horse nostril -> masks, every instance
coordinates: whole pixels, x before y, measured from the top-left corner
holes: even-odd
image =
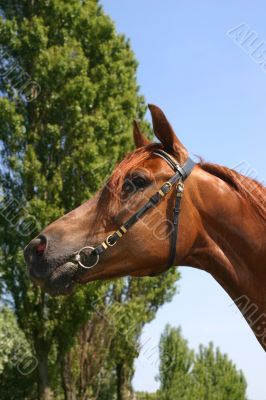
[[[35,250],[38,255],[42,255],[44,252],[46,248],[47,243],[45,239],[45,241],[42,241],[42,239],[39,240],[41,240],[39,244],[37,244],[37,247],[36,245]]]
[[[27,263],[31,263],[39,257],[42,257],[47,247],[47,240],[45,236],[44,235],[40,235],[40,236],[32,240],[25,249],[24,252],[24,256]]]

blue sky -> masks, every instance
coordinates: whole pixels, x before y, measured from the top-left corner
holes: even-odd
[[[262,1],[230,0],[217,1],[141,0],[102,0],[103,7],[116,23],[118,32],[125,33],[130,40],[133,49],[139,62],[138,75],[138,82],[147,102],[156,104],[164,110],[180,138],[192,154],[200,155],[206,160],[241,169],[261,181],[266,181],[265,166],[266,128],[266,70],[251,55],[251,50],[240,46],[226,32],[245,22],[259,43],[266,41],[266,3]],[[228,353],[237,366],[243,370],[248,382],[248,395],[251,400],[266,400],[265,374],[266,370],[266,356],[251,331],[230,299],[220,286],[206,273],[189,268],[180,268],[183,277],[179,284],[180,290],[171,303],[162,307],[154,321],[145,328],[142,342],[147,342],[136,363],[136,373],[134,379],[135,389],[154,391],[159,385],[154,379],[158,368],[157,348],[160,335],[167,322],[175,326],[181,325],[184,335],[194,349],[201,343],[207,344],[211,340],[224,351]]]

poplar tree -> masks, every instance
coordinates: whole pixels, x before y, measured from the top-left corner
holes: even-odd
[[[195,360],[192,377],[194,382],[195,392],[199,398],[205,399],[206,398],[216,400],[230,399],[235,400],[246,400],[246,388],[247,386],[245,378],[242,372],[237,370],[236,367],[226,354],[222,354],[219,348],[214,348],[213,342],[206,346],[200,345],[198,353]]]
[[[117,34],[113,23],[96,0],[15,0],[11,2],[0,0],[0,157],[1,161],[0,178],[1,197],[0,208],[0,233],[1,261],[0,272],[2,299],[11,302],[19,328],[23,331],[30,350],[39,363],[28,379],[33,385],[29,389],[29,397],[36,382],[39,390],[35,398],[47,400],[53,398],[73,398],[77,395],[77,384],[68,389],[66,375],[72,373],[79,373],[81,366],[77,367],[78,371],[66,369],[65,359],[78,344],[80,333],[93,317],[95,311],[91,305],[108,293],[110,283],[97,283],[78,288],[74,294],[67,298],[52,299],[30,284],[23,259],[22,249],[44,226],[91,197],[102,184],[116,162],[132,149],[132,122],[135,117],[142,122],[145,113],[144,98],[140,95],[136,77],[137,63],[126,36]],[[161,304],[174,293],[174,283],[178,276],[177,272],[171,272],[165,279],[157,278],[151,286],[143,279],[139,291],[147,294],[141,301],[149,301],[150,307]],[[139,320],[140,306],[137,317],[132,310],[132,321],[136,318],[138,328],[135,337],[137,341],[142,326]],[[124,365],[126,361],[117,350],[115,359]],[[156,301],[156,285],[160,288],[161,295]],[[128,368],[132,371],[134,357],[131,356]],[[122,348],[127,348],[122,335],[120,339]],[[154,318],[155,312],[149,318]]]
[[[227,355],[223,353],[211,343],[207,346],[200,345],[197,353],[193,352],[189,347],[187,342],[183,337],[180,328],[174,328],[167,325],[160,339],[160,364],[159,371],[160,389],[157,394],[159,399],[166,400],[176,399],[185,400],[246,400],[246,390],[247,386],[245,378],[242,371],[239,371]]]

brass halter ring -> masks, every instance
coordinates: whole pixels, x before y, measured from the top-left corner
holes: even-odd
[[[86,246],[82,248],[81,248],[75,256],[75,261],[77,261],[79,265],[83,268],[88,269],[90,269],[97,265],[99,261],[99,254],[96,255],[96,259],[95,263],[90,266],[88,266],[84,265],[81,261],[81,255],[80,255],[85,249],[89,249],[94,250],[95,248],[91,246]]]

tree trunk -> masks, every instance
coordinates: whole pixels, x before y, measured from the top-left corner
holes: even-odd
[[[42,340],[35,345],[36,355],[38,362],[38,379],[39,399],[42,400],[50,400],[54,399],[53,391],[52,390],[50,386],[48,370],[48,352],[46,343]]]
[[[130,382],[127,375],[125,365],[122,363],[120,363],[116,365],[117,385],[117,400],[132,400],[134,396],[133,393]]]
[[[117,400],[123,400],[122,389],[122,366],[121,364],[117,364],[116,367],[117,383]]]
[[[72,363],[72,359],[71,352],[69,352],[61,358],[61,372],[62,384],[64,392],[64,396],[65,400],[75,400],[77,399],[76,395],[76,391],[75,382],[74,383],[71,367]]]

